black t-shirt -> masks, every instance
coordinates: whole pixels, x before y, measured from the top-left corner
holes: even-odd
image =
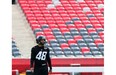
[[[51,66],[51,62],[49,54],[49,48],[40,47],[38,45],[34,46],[31,50],[31,59],[30,64],[31,62],[30,67],[33,67],[33,63],[34,65],[34,67],[40,67],[41,66],[46,64],[46,66],[48,62],[49,67],[52,68]]]

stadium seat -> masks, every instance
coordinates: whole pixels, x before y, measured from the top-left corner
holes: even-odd
[[[69,35],[65,35],[65,39],[68,41],[69,40],[73,40],[73,37]]]
[[[62,49],[67,48],[69,48],[69,45],[66,43],[62,43],[64,44],[60,44],[60,46]]]
[[[57,43],[51,43],[51,46],[54,47],[58,47],[61,46]]]
[[[50,57],[56,57],[55,53],[52,51],[50,51]]]
[[[58,39],[56,40],[60,43],[58,44],[66,43],[68,42],[64,39]]]
[[[73,39],[77,40],[82,39],[82,36],[80,35],[78,35],[73,37],[75,38]]]
[[[62,35],[58,35],[56,36],[55,36],[57,40],[60,39],[64,39],[66,38]]]
[[[94,43],[93,39],[84,39],[86,43]]]
[[[81,37],[83,37],[83,39],[91,39],[91,36],[90,35],[86,35]]]
[[[80,48],[85,47],[87,47],[87,44],[85,43],[78,43],[78,44]]]
[[[53,32],[55,37],[58,36],[62,36],[62,33],[60,32]]]
[[[64,52],[60,51],[54,51],[57,57],[65,57]]]
[[[76,40],[72,39],[69,39],[68,42],[69,46],[71,44],[76,44]]]
[[[88,43],[86,44],[90,47],[97,47],[95,43]]]
[[[89,52],[90,52],[90,49],[87,47],[81,47],[81,49],[82,53]]]
[[[73,52],[76,51],[80,51],[80,48],[79,47],[75,47],[71,46],[70,48]]]
[[[12,56],[15,57],[21,57],[21,54],[18,47],[17,46],[16,41],[15,43],[15,39],[12,39]]]
[[[53,47],[53,50],[56,51],[62,51],[61,47]]]
[[[90,50],[93,51],[98,51],[100,50],[96,47],[90,47]]]
[[[66,57],[74,57],[74,56],[73,52],[65,50],[63,50]]]
[[[85,29],[92,28],[93,28],[93,25],[89,24],[88,24],[84,26],[87,28]]]
[[[102,57],[102,55],[100,51],[92,51],[92,54],[96,57]]]
[[[58,41],[56,40],[50,40],[50,43],[58,43]]]
[[[100,43],[104,43],[103,42],[101,39],[98,39],[94,40],[94,41],[96,45]]]
[[[93,57],[93,54],[90,52],[85,52],[82,54],[86,57]]]
[[[86,42],[82,39],[78,39],[77,42],[78,43],[84,43]]]
[[[78,51],[74,51],[75,58],[76,57],[83,57],[85,56],[81,53],[83,52]]]

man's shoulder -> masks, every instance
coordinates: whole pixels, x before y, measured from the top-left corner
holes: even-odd
[[[37,45],[36,45],[31,48],[34,49],[38,47]]]
[[[47,51],[49,51],[49,48],[47,48]]]

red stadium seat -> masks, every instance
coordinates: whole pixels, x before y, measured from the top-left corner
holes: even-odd
[[[27,19],[28,21],[32,20],[36,20],[36,17],[34,16],[28,16]]]
[[[73,6],[74,11],[81,10],[83,9],[81,7]]]
[[[68,44],[70,45],[71,44],[76,44],[76,40],[72,39],[74,40],[68,40]]]
[[[60,28],[61,32],[69,32],[69,29],[67,28]]]
[[[100,39],[96,39],[95,41],[94,39],[95,44],[102,43],[104,42]]]
[[[100,37],[104,43],[104,35],[100,35]]]
[[[32,24],[30,25],[32,29],[33,30],[37,28],[41,28],[41,26],[37,24]]]
[[[48,24],[55,24],[57,22],[53,21],[47,21]]]
[[[93,25],[96,29],[101,28],[103,27],[99,24],[93,24]]]
[[[96,7],[96,4],[88,4],[88,5],[90,8],[95,7]]]
[[[84,14],[82,10],[78,11],[75,11],[77,15],[80,14]]]
[[[88,20],[86,20],[82,22],[84,23],[82,24],[90,24],[92,23]]]
[[[34,20],[30,20],[29,23],[32,24],[39,24],[38,21]]]
[[[77,29],[84,28],[86,27],[82,24],[75,24],[75,25]]]
[[[63,28],[67,28],[67,26],[63,23],[59,23],[58,26],[60,29]]]
[[[76,28],[76,26],[72,24],[73,25],[69,25],[67,26],[69,30],[71,28]]]
[[[84,14],[76,14],[80,17],[86,17],[86,15]]]
[[[45,32],[51,32],[53,31],[49,28],[47,28],[42,30]]]
[[[87,47],[82,47],[81,49],[82,53],[89,52],[90,52],[90,49]]]
[[[94,24],[100,24],[99,21],[95,20],[92,20],[91,23]]]
[[[17,1],[21,4],[28,4],[28,2],[24,0],[19,0]]]
[[[44,36],[46,35],[42,32],[37,32],[36,34],[36,38],[38,36],[42,36],[40,35]]]
[[[80,17],[80,20],[85,21],[83,20],[88,20],[88,18],[86,17]]]
[[[66,43],[62,43],[64,44],[60,44],[60,46],[62,49],[65,48],[69,48],[69,45]]]
[[[96,7],[91,7],[89,8],[93,11],[97,11],[100,10]]]
[[[40,25],[46,24],[48,23],[44,20],[40,20],[38,21]]]
[[[83,38],[81,37],[83,36],[77,35],[79,36],[74,36],[74,38],[76,41]]]
[[[44,32],[46,36],[49,35],[51,35],[52,37],[53,33],[51,32]]]
[[[88,33],[95,32],[96,32],[96,29],[94,28],[90,28],[86,30],[88,30]]]
[[[104,20],[104,17],[97,17],[98,20]]]
[[[81,8],[83,9],[84,7],[88,7],[88,5],[86,4],[81,4],[79,3]]]
[[[88,4],[93,4],[95,3],[91,0],[86,0],[84,1]]]
[[[78,3],[74,0],[68,0],[70,4],[76,4]]]
[[[95,4],[103,4],[102,1],[94,1]]]
[[[83,23],[80,21],[74,21],[75,26],[76,25],[81,24]]]
[[[52,1],[44,1],[46,5],[51,4],[52,4]]]
[[[59,24],[64,24],[66,23],[62,20],[56,20],[56,23]]]
[[[51,35],[50,36],[46,36],[46,37],[48,40],[55,39],[55,36]]]
[[[97,18],[96,17],[92,17],[88,19],[90,19],[90,21],[97,20]]]
[[[57,28],[59,27],[55,24],[49,24],[49,26],[51,29],[56,28]]]
[[[41,14],[43,13],[39,10],[33,10],[33,13],[36,14]]]

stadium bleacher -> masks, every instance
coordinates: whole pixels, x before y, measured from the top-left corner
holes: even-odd
[[[44,0],[46,1],[38,0],[18,0],[20,6],[24,13],[26,18],[27,18],[28,22],[34,33],[36,37],[40,35],[41,35],[45,36],[49,44],[49,48],[51,49],[50,55],[51,53],[51,57],[55,57],[60,56],[69,57],[71,56],[76,57],[78,56],[74,53],[77,53],[76,50],[80,53],[82,53],[82,56],[94,57],[99,56],[103,57],[104,56],[103,52],[104,46],[104,24],[104,16],[103,12],[104,8],[104,1],[102,0],[92,1],[94,0],[65,0],[67,1],[61,0]],[[79,49],[71,47],[71,44],[75,44]],[[59,47],[59,48],[55,50],[54,47]],[[100,44],[102,47],[97,46]],[[60,52],[58,51],[59,49],[60,51]],[[67,49],[64,48],[66,47]],[[95,52],[96,51],[98,52]]]

